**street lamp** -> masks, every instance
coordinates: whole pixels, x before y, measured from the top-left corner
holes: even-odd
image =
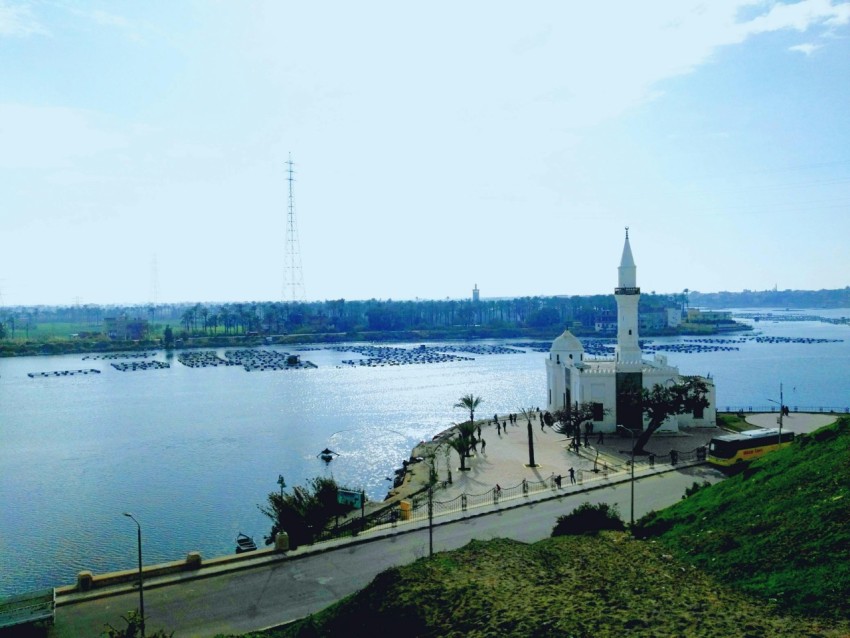
[[[631,447],[631,500],[630,523],[633,528],[634,525],[634,470],[635,464],[634,457],[635,453],[634,440],[634,434],[633,430],[622,425],[616,425],[617,429],[621,429],[627,431],[630,435],[632,444]]]
[[[136,523],[138,531],[138,573],[139,587],[140,609],[141,624],[140,626],[142,638],[145,638],[145,617],[143,591],[143,578],[142,555],[142,546],[141,527],[139,523],[131,513],[124,512],[123,515],[130,518]]]
[[[778,402],[772,399],[766,399],[773,403],[777,403],[780,407],[780,412],[778,420],[779,427],[778,448],[781,446],[782,440],[782,425],[785,406],[784,405],[783,389],[783,385],[784,384],[780,383],[780,401]]]

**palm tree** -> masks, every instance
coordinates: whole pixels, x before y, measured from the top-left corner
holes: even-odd
[[[531,422],[533,414],[533,408],[520,408],[520,413],[527,421],[528,442],[529,450],[529,462],[528,467],[537,467],[534,457],[533,436]]]
[[[475,427],[474,422],[469,421],[461,424],[455,424],[455,426],[459,436],[466,446],[465,457],[471,457],[470,450],[472,449],[475,436]]]
[[[464,408],[469,410],[470,414],[470,422],[474,422],[474,411],[483,401],[483,399],[472,394],[467,394],[460,398],[459,402],[454,405],[455,408]]]
[[[470,468],[465,467],[465,460],[467,452],[467,443],[462,436],[448,438],[447,443],[451,449],[455,450],[458,454],[460,459],[460,471],[466,471]]]

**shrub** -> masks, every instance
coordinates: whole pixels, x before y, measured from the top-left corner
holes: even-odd
[[[706,480],[701,483],[694,482],[690,488],[686,488],[685,492],[682,498],[684,499],[689,497],[701,490],[711,485],[709,481]]]
[[[593,534],[603,530],[622,531],[626,528],[616,505],[610,506],[606,503],[595,505],[585,502],[568,514],[559,517],[553,530],[551,536],[555,537],[565,535]]]

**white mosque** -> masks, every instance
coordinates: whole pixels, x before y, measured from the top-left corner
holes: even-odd
[[[567,330],[553,342],[546,364],[548,391],[548,408],[550,412],[578,403],[592,403],[594,410],[594,432],[614,432],[619,424],[638,432],[644,428],[644,421],[640,399],[640,388],[650,389],[656,384],[669,385],[683,381],[677,367],[668,365],[666,356],[657,353],[652,361],[643,359],[639,343],[638,326],[638,307],[640,291],[636,281],[636,269],[631,250],[627,228],[615,295],[618,310],[617,329],[617,341],[614,358],[586,358],[583,347],[578,339]],[[709,407],[695,413],[670,417],[658,431],[676,432],[682,426],[714,426],[716,422],[715,388],[712,379],[702,378],[708,388]]]

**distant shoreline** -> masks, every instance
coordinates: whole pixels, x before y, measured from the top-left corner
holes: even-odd
[[[526,328],[496,328],[474,327],[455,330],[439,330],[371,331],[336,333],[312,333],[264,336],[255,335],[183,337],[181,346],[172,350],[229,347],[256,347],[276,345],[305,346],[315,344],[358,342],[387,342],[416,343],[430,341],[473,341],[489,339],[530,339],[546,341],[553,341],[566,328],[562,326],[554,329]],[[19,342],[11,341],[0,341],[0,357],[65,355],[70,354],[87,354],[165,349],[161,339],[154,339],[135,341],[111,341],[103,339],[64,339],[60,340]],[[682,331],[673,329],[643,332],[642,337],[703,336],[734,334],[751,330],[750,326],[743,326],[737,331]],[[570,328],[578,338],[612,338],[612,334]]]

